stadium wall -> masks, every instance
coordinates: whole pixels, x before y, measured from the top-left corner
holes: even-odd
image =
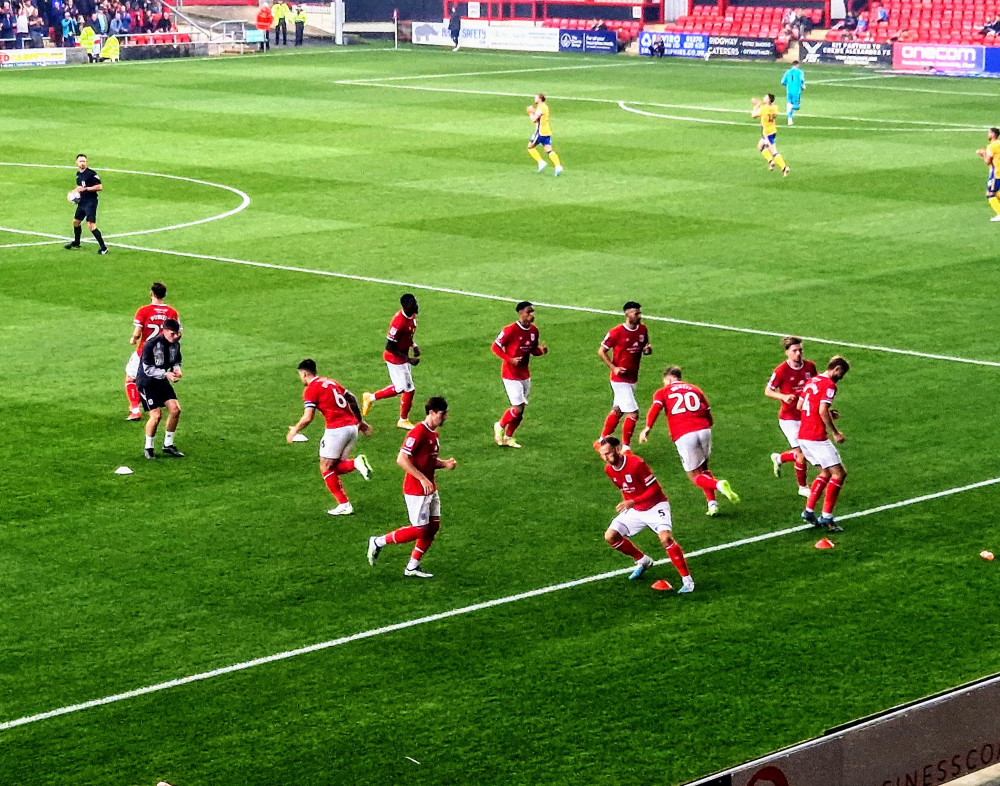
[[[1000,675],[992,676],[831,730],[822,736],[718,774],[693,782],[687,786],[929,786],[951,782],[994,765],[1000,760]]]

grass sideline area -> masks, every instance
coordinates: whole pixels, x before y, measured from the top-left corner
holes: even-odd
[[[592,448],[612,398],[596,348],[615,315],[539,305],[536,324],[551,353],[533,361],[534,392],[515,452],[494,447],[490,430],[506,403],[490,341],[514,316],[512,302],[421,288],[416,402],[444,394],[452,407],[440,441],[459,469],[441,473],[442,531],[424,562],[434,581],[404,580],[405,548],[387,548],[374,570],[364,561],[367,538],[404,523],[395,399],[372,409],[373,437],[360,443],[376,470],[371,483],[345,478],[357,514],[337,521],[317,470],[318,424],[303,445],[283,442],[302,409],[296,363],[307,355],[358,395],[388,383],[380,350],[404,286],[318,275],[325,271],[609,312],[636,298],[648,316],[811,336],[869,347],[805,343],[818,365],[841,350],[854,364],[838,395],[848,477],[837,511],[846,514],[999,477],[994,399],[1000,367],[880,351],[884,347],[996,363],[1000,274],[978,158],[1000,91],[991,81],[875,77],[854,69],[809,67],[802,114],[777,136],[792,176],[766,172],[748,99],[778,90],[782,65],[363,47],[252,58],[0,72],[0,115],[10,131],[2,162],[66,165],[67,170],[0,165],[0,245],[45,241],[9,230],[68,235],[73,156],[84,151],[105,183],[98,222],[109,241],[192,256],[113,247],[107,258],[54,245],[0,248],[0,446],[0,723],[285,651],[630,566],[601,539],[618,498]],[[677,576],[666,563],[633,584],[620,575],[0,732],[0,770],[11,783],[196,784],[680,783],[806,738],[840,723],[997,671],[996,567],[976,555],[1000,547],[995,485],[847,521],[833,551],[815,551],[810,531],[692,558],[695,594],[653,593],[649,581]],[[731,481],[744,502],[709,520],[660,422],[641,453],[671,498],[677,540],[690,552],[798,525],[794,478],[773,478],[767,454],[784,446],[764,384],[783,356],[777,337],[648,319],[653,355],[644,361],[639,393],[644,409],[665,366],[676,363],[706,392],[715,413],[713,471]],[[143,462],[141,428],[126,422],[122,376],[133,314],[158,278],[185,324],[179,461]],[[536,91],[547,92],[564,176],[534,175],[524,108]],[[196,221],[235,209],[241,198],[222,189],[111,169],[167,174],[231,186],[251,196],[248,208],[220,221],[116,240],[110,236]],[[636,542],[660,559],[649,533]]]

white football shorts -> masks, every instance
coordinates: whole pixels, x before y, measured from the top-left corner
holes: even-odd
[[[800,420],[779,419],[779,426],[790,446],[793,449],[799,447],[798,433],[800,425]]]
[[[349,458],[350,453],[358,439],[358,425],[352,425],[325,430],[319,445],[319,457],[334,460],[345,460]]]
[[[611,381],[610,383],[613,393],[613,406],[618,408],[623,413],[629,413],[638,412],[639,407],[635,395],[636,384],[632,383]]]
[[[825,469],[842,463],[841,457],[837,449],[831,441],[829,439],[821,441],[799,440],[799,446],[806,460],[815,466]]]
[[[685,434],[678,438],[675,443],[684,471],[689,472],[696,470],[709,459],[712,447],[712,434],[711,429],[707,428]]]
[[[640,511],[633,508],[627,509],[614,518],[609,526],[624,537],[632,538],[646,527],[656,533],[672,531],[671,511],[669,501],[664,501],[645,511]]]
[[[407,508],[409,521],[412,526],[427,526],[431,517],[440,518],[441,512],[440,498],[438,492],[434,491],[431,495],[416,495],[404,494],[404,500]]]
[[[140,360],[137,352],[134,351],[126,364],[125,371],[126,376],[134,380],[137,376],[138,373]]]
[[[386,364],[390,379],[395,389],[396,393],[415,391],[415,386],[412,379],[411,368],[411,364],[407,363],[401,364],[395,364],[387,361]]]
[[[509,400],[512,406],[517,406],[528,403],[531,386],[531,378],[523,380],[512,380],[504,378],[502,380]]]

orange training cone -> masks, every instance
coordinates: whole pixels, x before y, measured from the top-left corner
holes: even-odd
[[[815,545],[815,549],[832,549],[836,546],[832,541],[827,538],[821,538]]]
[[[990,561],[994,561],[994,554],[989,551],[985,550],[981,552],[979,556],[985,560]]]
[[[660,591],[667,591],[672,589],[672,586],[665,580],[662,579],[655,582],[651,585],[652,589]]]

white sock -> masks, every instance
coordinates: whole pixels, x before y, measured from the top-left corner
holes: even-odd
[[[164,448],[167,447],[172,446],[174,442],[174,432],[170,431],[165,431],[163,444]]]
[[[375,543],[377,547],[382,548],[386,546],[387,542],[385,536],[376,536]]]
[[[420,564],[418,560],[414,559],[411,557],[408,561],[406,568],[406,570],[410,570],[410,571],[419,569]]]
[[[154,446],[154,437],[146,435],[145,440],[145,449],[152,449]]]

